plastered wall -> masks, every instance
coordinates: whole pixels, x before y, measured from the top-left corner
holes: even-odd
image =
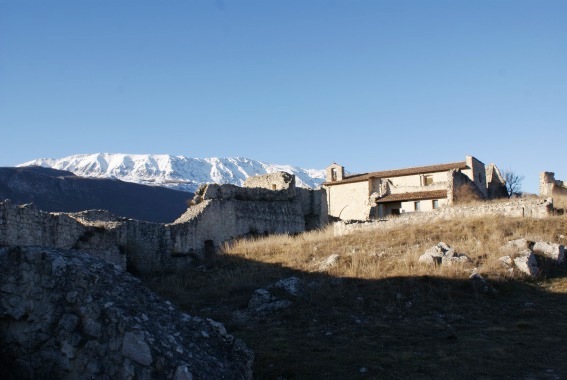
[[[327,186],[326,192],[329,216],[336,218],[346,220],[365,220],[370,217],[371,207],[369,203],[369,185],[367,180],[362,182],[358,182],[343,184],[336,186]]]

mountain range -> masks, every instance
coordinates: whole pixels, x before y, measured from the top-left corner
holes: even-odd
[[[276,165],[241,157],[233,158],[191,158],[183,156],[139,154],[125,154],[97,153],[95,154],[79,154],[57,159],[43,158],[23,163],[17,167],[30,166],[37,166],[68,171],[82,177],[117,179],[128,182],[165,187],[173,189],[194,192],[200,184],[205,183],[231,184],[240,185],[250,176],[272,173],[278,171],[284,171],[295,175],[297,187],[318,188],[325,180],[325,170],[305,169],[290,165]]]
[[[192,193],[155,186],[149,186],[112,179],[98,178],[86,178],[75,175],[71,172],[35,166],[25,167],[6,167],[0,168],[0,200],[9,199],[15,204],[33,203],[39,210],[54,212],[74,212],[93,209],[105,209],[118,216],[159,223],[174,222],[187,208],[187,203],[192,197]]]

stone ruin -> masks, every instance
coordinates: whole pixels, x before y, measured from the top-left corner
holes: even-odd
[[[555,179],[555,173],[551,172],[541,172],[540,175],[540,184],[539,189],[540,193],[540,197],[549,197],[553,199],[555,204],[556,212],[563,214],[567,208],[567,184],[563,181]]]
[[[0,248],[0,371],[3,379],[171,379],[179,380],[198,379],[251,379],[254,355],[241,341],[228,334],[221,323],[184,314],[169,303],[161,300],[137,280],[118,266],[80,252],[36,247]]]
[[[325,191],[295,188],[295,176],[282,172],[262,176],[250,178],[243,187],[212,184],[202,187],[196,194],[191,207],[173,223],[159,224],[117,217],[103,210],[94,210],[76,213],[50,213],[37,210],[31,205],[17,206],[8,201],[0,202],[0,246],[22,245],[34,245],[67,249],[78,249],[116,264],[134,273],[145,273],[182,271],[214,254],[224,243],[243,236],[283,233],[294,234],[326,225]]]

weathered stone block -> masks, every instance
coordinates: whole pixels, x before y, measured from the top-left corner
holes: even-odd
[[[513,259],[515,267],[521,272],[529,276],[534,277],[539,274],[539,269],[535,254],[530,250],[523,250],[519,256]]]
[[[534,252],[557,261],[558,263],[562,263],[565,259],[564,246],[559,244],[539,241],[534,244],[533,248],[532,248]]]

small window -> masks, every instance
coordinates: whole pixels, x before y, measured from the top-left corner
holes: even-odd
[[[331,175],[332,181],[336,181],[337,179],[337,170],[336,168],[332,168],[331,171]]]
[[[272,184],[272,190],[277,190],[277,185],[276,184]]]
[[[414,201],[414,210],[416,211],[420,211],[420,201],[416,201],[415,203]]]
[[[433,200],[432,203],[433,209],[438,209],[439,207],[439,201],[437,200]]]
[[[425,175],[424,178],[424,186],[429,186],[433,184],[433,176],[431,175]]]

